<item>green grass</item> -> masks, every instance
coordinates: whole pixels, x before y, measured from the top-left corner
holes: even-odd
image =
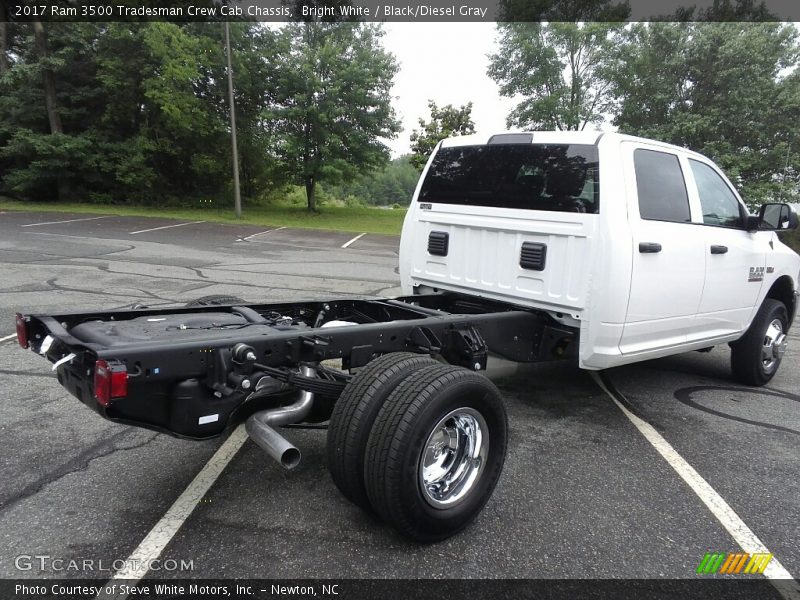
[[[406,209],[355,208],[323,206],[318,213],[310,213],[303,207],[285,205],[244,207],[242,219],[237,219],[233,213],[233,209],[225,210],[214,208],[165,208],[73,203],[28,203],[0,198],[0,210],[19,211],[50,211],[76,213],[169,218],[181,220],[201,220],[215,222],[257,225],[267,227],[285,227],[399,235]]]

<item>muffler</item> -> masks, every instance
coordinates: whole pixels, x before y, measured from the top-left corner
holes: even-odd
[[[310,411],[314,400],[314,394],[307,391],[301,390],[296,401],[290,405],[268,409],[254,413],[246,421],[245,428],[250,438],[274,459],[287,469],[293,469],[300,463],[301,455],[299,450],[273,428],[303,421]],[[313,367],[301,366],[300,371],[303,376],[312,377],[316,376],[316,371]]]

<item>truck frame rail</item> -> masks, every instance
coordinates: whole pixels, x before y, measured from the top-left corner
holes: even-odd
[[[378,355],[401,351],[427,354],[473,370],[485,370],[489,352],[513,361],[530,362],[562,358],[575,354],[577,332],[559,324],[543,313],[472,296],[438,293],[406,297],[169,308],[152,308],[18,317],[19,342],[51,360],[62,387],[106,418],[166,432],[177,436],[201,439],[215,436],[266,404],[273,405],[283,392],[300,389],[318,395],[310,420],[325,421],[349,377],[347,371],[364,366]],[[313,377],[301,374],[302,365],[315,365],[332,360],[341,360],[341,369],[320,368]]]

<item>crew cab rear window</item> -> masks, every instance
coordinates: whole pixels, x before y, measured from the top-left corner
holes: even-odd
[[[599,213],[599,168],[597,146],[586,145],[495,144],[441,148],[434,158],[423,184],[418,198],[419,202],[552,211]]]
[[[678,157],[673,154],[639,148],[634,151],[634,165],[636,176],[640,217],[643,219],[673,222],[692,222],[687,191]]]

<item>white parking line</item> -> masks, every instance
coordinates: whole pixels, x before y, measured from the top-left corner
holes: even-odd
[[[8,341],[17,337],[16,333],[14,334],[13,334],[0,338],[0,343],[7,341]]]
[[[32,227],[50,225],[64,223],[69,223],[85,221],[97,220],[107,218],[110,216],[98,216],[100,217],[85,218],[65,220],[60,221],[44,222],[21,225],[21,227]]]
[[[350,246],[352,244],[366,235],[366,232],[360,234],[347,242],[340,247],[342,248],[346,248]]]
[[[196,221],[194,222],[181,223],[173,225],[169,225],[131,232],[129,232],[129,235],[134,235],[142,233],[148,232],[170,228],[178,227],[188,225],[204,223],[206,221]]]
[[[152,562],[157,559],[174,536],[247,439],[244,424],[240,424],[215,453],[185,490],[155,525],[126,561],[125,567],[114,574],[111,580],[131,580],[131,585],[140,580],[146,575]],[[102,592],[96,598],[106,598]],[[113,598],[124,598],[124,596],[114,595]]]
[[[615,394],[610,391],[597,373],[591,372],[592,377],[598,385],[610,398],[646,439],[696,494],[744,551],[750,554],[771,552],[730,506],[710,485],[651,425],[635,415],[622,404]],[[769,579],[780,595],[787,600],[800,600],[800,587],[793,577],[775,557],[769,563],[764,573],[765,577]]]
[[[275,229],[265,231],[250,235],[243,238],[240,238],[241,241],[248,241],[253,238],[255,237],[282,230],[287,228],[284,225],[283,227],[279,227]]]

